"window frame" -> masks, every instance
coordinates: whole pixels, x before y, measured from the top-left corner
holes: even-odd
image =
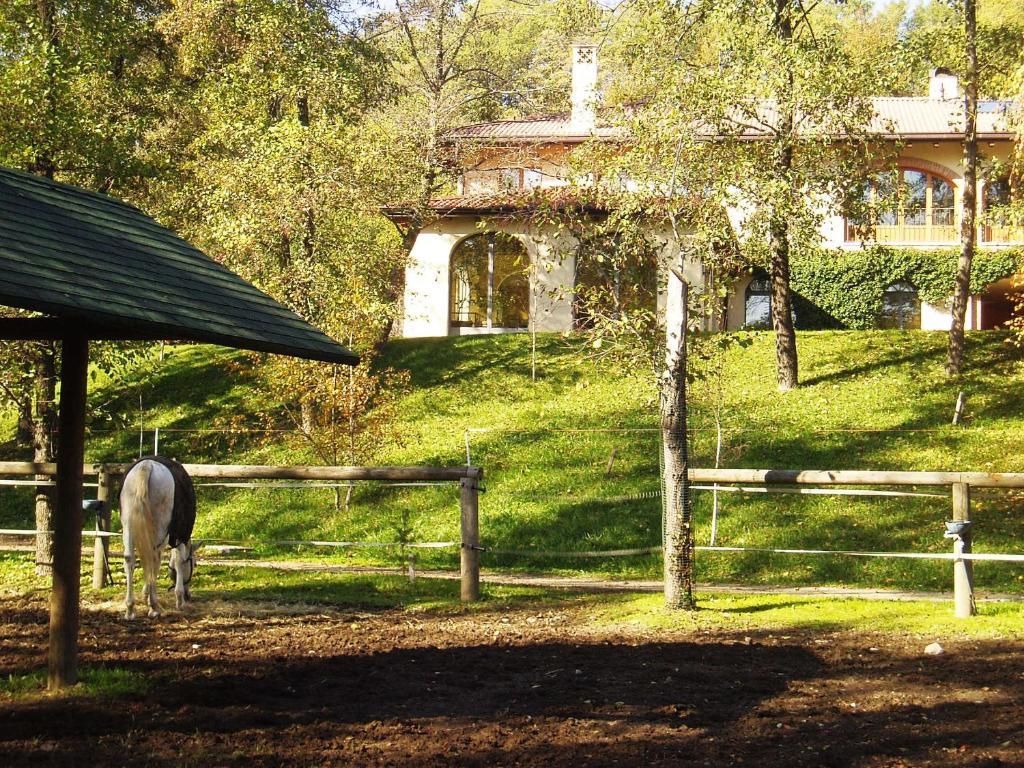
[[[909,330],[922,330],[922,308],[923,304],[918,287],[908,280],[895,280],[884,287],[882,297],[882,308],[877,319],[877,326],[881,329],[908,331]],[[887,304],[887,299],[898,294],[904,297],[912,295],[913,307],[909,313],[901,312],[898,304]],[[890,317],[893,324],[890,324]]]
[[[855,222],[850,214],[845,215],[844,240],[849,243],[872,239],[878,242],[914,243],[955,242],[958,231],[959,214],[957,188],[950,175],[912,163],[898,165],[894,171],[880,170],[867,181],[868,193],[866,222]],[[910,188],[905,176],[910,173],[921,174],[924,178],[924,210],[912,209],[902,194],[897,197],[895,208],[883,207],[879,203],[885,199],[878,194],[879,183],[877,178],[893,171],[897,177],[896,191],[901,191]],[[940,182],[947,186],[952,196],[951,205],[938,208],[934,205],[936,186]],[[878,233],[881,228],[902,235],[894,237],[887,236],[879,238]],[[879,219],[882,213],[891,213],[894,220],[890,223],[881,223]],[[936,220],[942,216],[941,212],[948,212],[949,222],[945,223]],[[923,217],[923,223],[913,223],[913,218]]]
[[[448,310],[448,330],[466,328],[490,330],[528,330],[532,319],[531,309],[533,289],[532,260],[524,244],[517,238],[504,232],[490,231],[470,235],[457,242],[450,252],[448,269],[449,283]],[[486,298],[476,303],[484,308],[484,323],[478,325],[472,320],[463,320],[458,317],[456,295],[458,288],[455,278],[459,248],[476,248],[472,242],[484,237],[485,241],[483,257],[487,260],[483,267],[486,273]],[[504,286],[512,287],[514,281],[510,283],[509,279],[521,275],[526,281],[527,290],[526,325],[495,325],[497,307],[500,302],[499,294]],[[518,250],[518,256],[524,264],[519,272],[511,271],[504,275],[500,283],[496,283],[495,267],[498,254],[499,238]],[[473,303],[472,292],[480,287],[468,280],[466,304],[472,309]],[[476,257],[481,254],[469,254]],[[476,314],[469,311],[469,315]]]

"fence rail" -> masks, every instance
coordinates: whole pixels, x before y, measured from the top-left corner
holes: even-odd
[[[346,481],[372,481],[400,483],[439,482],[457,482],[460,488],[461,542],[461,596],[464,601],[479,600],[479,559],[481,548],[479,544],[478,500],[483,470],[474,466],[430,467],[409,467],[295,466],[184,464],[186,471],[194,478],[281,480]],[[83,475],[97,477],[97,500],[101,502],[97,517],[93,581],[94,587],[102,587],[110,575],[109,560],[110,506],[109,501],[113,478],[122,476],[131,465],[126,463],[92,463],[83,465]],[[14,462],[0,462],[0,475],[32,475],[38,477],[55,477],[57,471],[55,463]]]
[[[949,487],[951,503],[951,520],[946,523],[945,537],[953,541],[953,554],[840,552],[821,550],[776,550],[798,554],[913,557],[953,560],[954,598],[957,617],[975,614],[972,563],[976,560],[1023,561],[1024,555],[972,554],[971,488],[1024,489],[1024,473],[828,470],[722,469],[694,468],[688,471],[692,483],[710,483],[728,488],[739,486],[758,486],[765,491],[777,486],[830,486]],[[399,483],[458,482],[460,486],[462,599],[471,601],[479,598],[479,557],[483,549],[480,545],[478,498],[483,470],[472,466],[442,467],[354,467],[185,464],[187,471],[195,478],[250,480],[291,480],[347,482],[372,481]],[[100,516],[95,546],[97,563],[94,580],[105,578],[102,568],[106,560],[110,518],[108,502],[112,478],[124,474],[129,464],[84,464],[84,474],[97,477],[98,497],[106,513]],[[40,478],[56,476],[56,465],[28,462],[0,462],[0,475],[30,475]],[[747,551],[751,548],[721,547],[698,547],[710,551]]]

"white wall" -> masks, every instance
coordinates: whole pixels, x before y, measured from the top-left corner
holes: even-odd
[[[932,305],[922,301],[921,314],[921,330],[928,330],[949,331],[952,322],[951,300],[939,305]],[[978,296],[969,296],[965,317],[965,330],[974,330],[979,328],[981,323],[980,311],[981,303]]]
[[[448,335],[449,293],[449,254],[456,243],[465,235],[446,226],[446,222],[439,222],[423,229],[418,235],[411,251],[405,278],[403,337],[412,338]]]
[[[480,227],[476,218],[467,216],[446,218],[424,228],[416,238],[406,271],[402,335],[407,338],[449,336],[449,259],[453,248],[464,238],[487,231],[504,232],[514,236],[523,243],[534,266],[533,293],[531,303],[531,327],[539,331],[563,332],[570,329],[572,324],[572,288],[575,265],[573,256],[559,257],[568,250],[558,239],[562,235],[534,231],[518,222],[489,222],[486,229]],[[455,331],[463,335],[503,332],[499,329],[462,328]]]

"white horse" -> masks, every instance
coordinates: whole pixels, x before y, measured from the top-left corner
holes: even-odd
[[[131,467],[125,477],[120,497],[127,586],[125,618],[135,618],[133,574],[135,563],[135,548],[139,551],[144,573],[143,599],[149,601],[149,618],[160,616],[156,585],[163,549],[170,544],[170,573],[173,580],[177,608],[181,608],[190,597],[189,586],[195,567],[195,548],[190,540],[195,517],[195,496],[191,480],[179,463],[160,457],[150,457],[139,461]]]

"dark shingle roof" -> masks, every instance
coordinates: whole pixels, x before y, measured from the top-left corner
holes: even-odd
[[[356,363],[357,356],[133,206],[113,198],[10,169],[0,168],[0,304],[47,313],[111,333],[124,332],[126,338],[182,339],[333,362]]]

